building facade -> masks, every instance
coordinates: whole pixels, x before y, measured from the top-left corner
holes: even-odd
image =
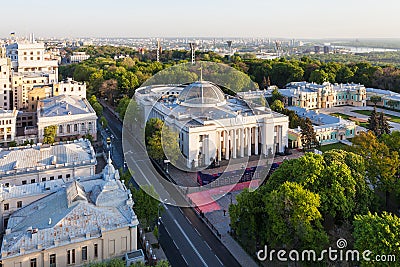
[[[72,78],[68,78],[67,80],[56,83],[53,86],[53,96],[64,95],[76,96],[82,98],[86,98],[86,83],[82,82],[73,81]]]
[[[6,51],[5,47],[0,46],[0,108],[6,110],[7,110],[11,109],[12,105],[11,95],[12,91],[11,82],[11,61],[10,59],[6,57]]]
[[[96,140],[97,134],[97,124],[96,126],[97,117],[94,110],[86,99],[75,96],[61,95],[41,100],[39,100],[37,112],[38,138],[40,142],[43,140],[45,127],[56,125],[57,127],[57,140],[67,140],[79,138],[89,134]]]
[[[88,55],[84,52],[74,52],[70,57],[70,63],[79,63],[90,58],[90,55]]]
[[[50,57],[46,55],[46,50],[43,43],[36,42],[33,38],[30,40],[25,40],[17,41],[6,46],[7,57],[11,59],[12,64],[12,68],[14,72],[23,73],[49,73],[53,74],[56,82],[58,78],[58,60],[54,60]]]
[[[400,94],[387,90],[378,89],[372,88],[367,88],[367,92],[368,102],[369,105],[375,105],[370,100],[371,97],[374,96],[380,97],[381,101],[378,102],[377,105],[382,107],[389,108],[396,110],[400,110]]]
[[[293,82],[286,85],[286,89],[280,89],[279,91],[284,97],[285,106],[296,106],[302,108],[308,109],[331,108],[337,106],[349,105],[354,106],[366,106],[367,95],[365,86],[358,84],[335,84],[325,83],[321,85],[313,83],[301,82]]]
[[[313,124],[313,127],[317,137],[317,141],[322,145],[330,144],[335,143],[352,138],[357,134],[357,126],[354,122],[342,119],[342,118],[320,113],[318,111],[310,110],[306,110],[305,108],[293,107],[289,107],[288,109],[295,111],[297,115],[303,118],[309,118]],[[300,128],[296,129],[289,129],[289,147],[292,148],[302,147],[301,140],[301,129]]]
[[[15,110],[6,110],[0,109],[0,144],[6,144],[12,141],[14,141],[16,134],[16,120],[18,113],[18,111],[14,109]]]
[[[217,85],[209,82],[199,81],[186,86],[161,86],[141,88],[136,91],[135,95],[136,99],[143,108],[147,118],[159,118],[179,132],[179,143],[182,154],[186,160],[187,168],[203,166],[208,166],[213,160],[218,161],[263,154],[264,155],[277,152],[283,152],[288,143],[288,117],[260,106],[252,107],[245,101],[239,98],[225,95]],[[155,104],[151,99],[158,99]]]
[[[113,168],[110,158],[100,178],[83,181],[73,181],[64,186],[58,187],[58,190],[14,211],[8,220],[1,248],[1,263],[3,267],[28,266],[83,266],[92,262],[99,262],[137,251],[137,227],[139,223],[132,208],[133,202],[131,192],[120,182],[118,171]]]
[[[37,145],[24,147],[20,147],[4,149],[0,149],[0,182],[6,187],[23,185],[56,180],[61,179],[67,182],[80,177],[86,177],[95,175],[95,167],[97,163],[93,148],[88,140],[77,140],[72,142],[61,143],[54,145]]]

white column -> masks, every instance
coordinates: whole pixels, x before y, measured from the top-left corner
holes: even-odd
[[[240,157],[244,157],[244,130],[242,127],[240,130],[239,128],[240,134]]]
[[[266,133],[264,127],[260,127],[261,139],[261,148],[262,146],[261,153],[264,155],[266,155],[267,151],[266,153]]]
[[[258,149],[259,137],[258,128],[257,126],[253,129],[255,129],[255,140],[254,138],[255,146],[255,155],[258,155]]]
[[[222,150],[221,141],[221,132],[217,132],[217,144],[218,154],[217,158],[218,156],[217,160],[220,161],[221,161]]]
[[[251,128],[247,128],[247,144],[248,152],[248,156],[251,156],[251,144],[252,146],[251,141]]]
[[[225,137],[224,139],[225,145],[225,159],[228,160],[229,160],[229,131],[225,131],[224,133]]]
[[[236,129],[231,131],[233,132],[232,136],[233,140],[232,145],[232,157],[234,160],[237,156],[237,142]]]

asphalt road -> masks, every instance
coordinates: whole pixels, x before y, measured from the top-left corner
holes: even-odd
[[[173,205],[174,201],[168,192],[172,192],[175,188],[168,183],[157,173],[149,167],[149,159],[140,144],[133,138],[129,138],[129,142],[132,142],[131,147],[135,147],[134,151],[126,151],[125,158],[130,168],[134,173],[134,177],[153,181],[151,183],[165,203],[170,203],[171,205],[166,204],[161,220],[162,224],[160,231],[160,241],[168,259],[173,267],[188,266],[194,266],[198,267],[205,266],[215,267],[222,266],[227,266],[232,267],[240,265],[220,241],[210,230],[197,216],[192,208],[180,208]],[[124,158],[122,144],[122,123],[105,107],[104,114],[108,122],[108,126],[114,136],[113,143],[113,161],[117,167],[122,167],[124,163]]]

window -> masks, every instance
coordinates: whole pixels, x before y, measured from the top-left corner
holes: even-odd
[[[52,176],[51,175],[50,180],[54,180],[54,176]]]
[[[67,179],[70,178],[71,175],[70,174],[66,174],[66,177]]]
[[[26,185],[27,183],[26,179],[25,181],[24,179],[22,182],[22,185]]]
[[[61,124],[59,127],[59,133],[63,133],[63,126]]]
[[[35,179],[31,179],[31,184],[35,183],[37,181]]]
[[[5,218],[4,220],[4,224],[2,225],[4,225],[4,229],[6,229],[8,225],[9,218]]]
[[[76,124],[74,124],[74,132],[77,132],[78,130],[78,125]]]
[[[42,182],[46,181],[46,177],[43,177],[42,180]]]
[[[4,209],[5,211],[9,210],[9,204],[7,203],[4,204]]]
[[[17,208],[22,208],[22,201],[17,201]]]
[[[62,175],[58,175],[58,179],[62,179]]]
[[[73,250],[67,250],[67,264],[75,264],[75,249],[71,249]]]
[[[50,257],[50,267],[56,267],[56,254],[51,254]]]
[[[97,258],[98,256],[98,244],[94,244],[94,257]]]
[[[37,267],[37,262],[35,257],[34,259],[30,259],[30,267]]]
[[[83,246],[85,247],[82,247],[82,261],[87,261],[87,255],[88,257],[87,252],[87,246]]]

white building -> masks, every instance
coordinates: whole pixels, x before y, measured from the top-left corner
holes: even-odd
[[[297,115],[303,118],[309,118],[313,124],[313,127],[318,141],[321,145],[325,145],[335,143],[352,138],[357,134],[357,126],[355,122],[343,119],[341,118],[317,112],[319,111],[309,110],[304,109],[306,108],[293,107],[288,107],[288,109],[295,111]],[[301,140],[301,129],[300,128],[296,129],[290,129],[289,131],[290,147],[293,148],[302,147]]]
[[[0,108],[7,110],[11,109],[11,94],[12,90],[10,78],[11,76],[11,61],[6,56],[6,52],[5,47],[0,46]]]
[[[133,202],[131,193],[119,179],[118,171],[114,168],[109,158],[108,164],[103,171],[101,178],[84,181],[73,181],[64,186],[59,187],[55,192],[20,208],[12,214],[8,220],[6,229],[1,248],[1,263],[4,267],[27,266],[81,266],[94,262],[98,262],[123,255],[137,250],[137,227],[139,223],[132,208]]]
[[[188,168],[209,165],[212,160],[221,161],[221,160],[262,154],[266,155],[275,152],[283,152],[288,143],[288,117],[274,112],[261,106],[251,108],[248,103],[239,98],[225,95],[217,85],[209,82],[199,81],[186,86],[159,86],[139,88],[135,94],[136,99],[140,105],[144,107],[146,117],[150,118],[154,117],[162,119],[168,125],[179,130],[180,147]],[[153,107],[154,99],[158,100]]]
[[[57,96],[40,100],[38,103],[37,115],[38,135],[39,142],[43,140],[45,127],[56,125],[57,127],[57,140],[65,140],[83,137],[88,134],[92,135],[96,141],[97,131],[96,123],[97,117],[94,110],[86,99],[80,97],[64,95]]]
[[[358,106],[366,106],[367,95],[366,94],[366,89],[363,85],[357,84],[331,84],[327,82],[322,84],[323,85],[313,83],[303,82],[293,82],[286,85],[286,89],[280,89],[279,91],[285,98],[285,106],[296,106],[302,108],[309,109],[328,108],[345,105]]]
[[[74,52],[73,55],[70,56],[70,63],[79,63],[90,58],[90,55],[88,55],[84,52]]]
[[[9,142],[14,141],[16,134],[16,120],[18,113],[18,111],[14,109],[15,110],[6,110],[0,109],[0,144],[5,144]]]
[[[44,43],[38,43],[33,39],[29,41],[25,40],[18,41],[10,44],[6,46],[7,53],[7,57],[11,58],[12,64],[12,68],[14,72],[23,73],[49,73],[54,74],[57,83],[58,75],[58,60],[54,60],[49,58],[46,54]]]
[[[7,187],[62,179],[67,182],[79,177],[93,176],[95,173],[95,167],[97,163],[93,148],[88,140],[80,140],[78,141],[70,142],[53,145],[39,145],[23,147],[19,147],[4,149],[0,149],[0,182]]]
[[[381,99],[382,100],[377,103],[378,106],[382,106],[387,108],[391,108],[396,110],[400,110],[400,94],[392,91],[379,89],[371,88],[367,88],[367,93],[368,101],[369,99],[370,101],[371,96],[377,96],[381,98]],[[374,105],[374,103],[373,103],[369,101],[367,104]]]
[[[68,78],[67,80],[56,83],[53,86],[53,96],[63,95],[76,96],[82,98],[86,98],[86,83],[82,82],[78,82],[71,79],[73,78]]]
[[[4,232],[7,227],[8,221],[10,216],[16,211],[38,200],[59,190],[66,184],[62,178],[57,180],[47,181],[45,182],[15,186],[4,187],[3,184],[0,184],[0,235],[4,234]]]

